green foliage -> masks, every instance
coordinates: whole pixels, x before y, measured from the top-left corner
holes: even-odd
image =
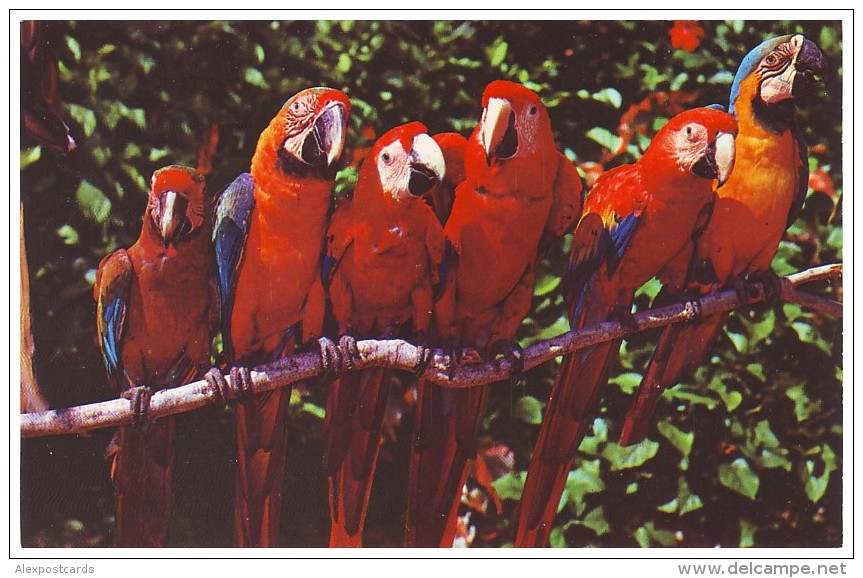
[[[347,157],[336,178],[335,194],[349,194],[356,181],[358,157],[385,129],[419,119],[434,133],[454,130],[467,136],[477,123],[483,86],[497,77],[522,82],[538,92],[548,107],[559,148],[585,173],[591,160],[609,167],[638,158],[670,114],[668,103],[680,97],[684,107],[726,102],[733,74],[746,51],[768,36],[798,31],[819,43],[832,68],[817,93],[799,108],[798,118],[811,149],[810,171],[828,176],[829,184],[809,191],[807,203],[781,243],[773,264],[780,275],[842,258],[842,28],[838,22],[707,21],[701,43],[691,52],[671,46],[668,21],[286,21],[198,22],[57,21],[58,92],[79,149],[63,158],[23,138],[20,165],[39,382],[54,408],[110,398],[95,336],[92,288],[99,259],[137,238],[151,172],[171,162],[194,166],[208,129],[218,127],[219,140],[207,186],[214,193],[248,167],[258,135],[285,100],[306,86],[325,85],[345,90],[353,102]],[[623,344],[599,413],[574,462],[551,534],[552,546],[663,547],[830,547],[842,543],[842,323],[791,304],[743,309],[731,315],[710,359],[695,373],[663,395],[649,439],[628,449],[616,444],[624,416],[655,344],[656,333],[639,334]],[[22,532],[26,546],[104,546],[111,543],[113,495],[103,454],[110,434],[103,432],[88,438],[25,441],[22,459]],[[185,416],[178,436],[177,507],[171,540],[175,546],[229,546],[232,532],[232,412],[209,407]],[[475,545],[502,546],[512,542],[512,522],[558,362],[527,371],[520,387],[496,386],[491,393],[481,436],[512,449],[515,469],[492,482],[503,511],[489,510]],[[298,546],[326,546],[329,531],[321,456],[324,385],[294,389],[284,518],[290,520],[283,543]],[[382,447],[366,533],[369,546],[396,546],[400,544],[413,410],[409,405]],[[534,304],[517,337],[525,345],[569,330],[561,280],[569,239],[538,265]],[[633,135],[626,139],[619,126],[633,105],[652,102],[649,113],[630,118]],[[638,292],[636,306],[648,306],[660,288],[655,280]],[[842,287],[824,284],[814,290],[836,298]]]

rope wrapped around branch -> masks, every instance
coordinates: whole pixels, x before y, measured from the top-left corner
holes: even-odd
[[[624,325],[611,321],[563,334],[550,339],[534,343],[524,349],[524,371],[533,368],[559,356],[597,344],[643,331],[735,309],[744,305],[734,290],[726,290],[709,294],[697,300],[679,303],[635,313],[631,324]],[[509,379],[511,368],[507,359],[499,358],[483,363],[468,363],[451,369],[450,357],[441,350],[431,351],[430,362],[427,350],[402,340],[364,340],[356,342],[361,358],[351,369],[382,366],[415,372],[428,362],[421,375],[423,379],[445,387],[458,388],[475,387]],[[21,414],[20,432],[22,438],[69,434],[80,434],[96,429],[121,426],[132,422],[133,412],[127,399],[120,398],[76,407]],[[321,357],[318,353],[302,353],[251,369],[251,393],[261,393],[321,375],[327,371]],[[203,379],[178,387],[159,391],[153,394],[148,413],[151,419],[182,413],[224,401],[224,394]],[[778,299],[840,318],[843,313],[842,303],[795,289],[806,283],[842,276],[842,264],[832,264],[806,270],[782,279]],[[756,283],[758,294],[745,305],[763,301],[765,297],[763,287]]]

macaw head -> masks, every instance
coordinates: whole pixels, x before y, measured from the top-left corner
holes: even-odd
[[[373,190],[382,192],[386,197],[399,201],[414,197],[421,197],[431,190],[433,186],[441,182],[445,174],[445,162],[441,148],[432,137],[427,134],[427,128],[419,122],[411,122],[388,131],[378,139],[366,159],[361,169],[355,195],[362,195],[366,191]]]
[[[482,98],[483,112],[478,129],[480,142],[485,152],[486,162],[490,167],[494,160],[504,160],[517,156],[527,156],[539,150],[549,139],[553,139],[549,117],[540,97],[534,92],[522,85],[504,80],[496,80],[487,85]]]
[[[754,110],[766,109],[778,107],[791,108],[794,99],[806,93],[818,76],[823,74],[826,66],[823,54],[815,43],[801,35],[796,34],[776,37],[766,40],[750,51],[740,64],[732,85],[730,100],[730,113],[737,115],[736,105],[744,98],[751,102]]]
[[[690,174],[709,180],[717,179],[719,185],[723,184],[728,178],[733,168],[735,157],[735,137],[738,131],[736,121],[731,114],[709,107],[688,110],[677,115],[667,122],[654,138],[642,159],[652,168],[664,166],[683,174]]]
[[[156,171],[152,176],[147,208],[146,217],[164,246],[177,245],[190,234],[197,230],[203,224],[206,203],[204,175],[188,167],[177,165],[172,165]]]
[[[279,166],[287,174],[303,174],[313,171],[325,171],[331,168],[341,155],[344,148],[350,104],[348,97],[341,91],[329,88],[315,87],[301,91],[287,101],[265,131],[258,143],[258,149],[275,147]]]

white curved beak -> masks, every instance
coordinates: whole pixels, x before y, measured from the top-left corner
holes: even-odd
[[[507,100],[499,98],[490,98],[483,114],[483,124],[481,134],[482,144],[488,159],[504,137],[508,126],[510,116],[512,109],[510,104]]]
[[[721,133],[717,136],[715,158],[717,169],[717,174],[718,184],[721,185],[725,183],[732,172],[735,160],[735,151],[736,151],[734,134],[726,133]]]

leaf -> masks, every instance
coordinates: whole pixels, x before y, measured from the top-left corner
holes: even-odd
[[[97,121],[95,113],[91,110],[82,106],[75,104],[69,104],[68,107],[69,114],[83,129],[85,136],[89,137],[93,135],[96,127]]]
[[[558,527],[552,528],[549,538],[549,545],[554,548],[567,548],[568,546],[562,529]]]
[[[774,310],[768,310],[760,321],[756,322],[751,325],[751,341],[754,343],[758,343],[767,339],[773,332],[775,327],[776,317]]]
[[[747,370],[750,374],[754,376],[762,383],[766,382],[767,378],[764,372],[763,365],[760,363],[752,363],[747,365]]]
[[[623,99],[619,91],[610,87],[609,88],[605,88],[593,94],[592,98],[599,102],[610,104],[617,110],[621,107]]]
[[[816,503],[823,497],[827,490],[831,473],[837,470],[835,453],[829,445],[825,444],[819,447],[824,468],[822,473],[819,477],[814,474],[816,463],[812,460],[807,460],[801,470],[801,477],[804,482],[804,488],[807,495],[811,502]]]
[[[244,80],[249,84],[264,89],[270,88],[262,72],[252,67],[246,67],[244,70]]]
[[[777,468],[781,468],[787,472],[790,472],[792,467],[792,462],[784,456],[771,449],[763,449],[758,459],[758,463],[761,467],[766,469]],[[787,450],[782,449],[782,453],[787,453]]]
[[[744,458],[739,458],[730,464],[720,464],[718,471],[720,482],[728,488],[748,498],[753,499],[757,493],[760,485],[760,480],[757,474],[753,472]]]
[[[97,223],[103,223],[110,214],[112,206],[109,198],[99,189],[94,186],[86,180],[82,180],[77,189],[76,194],[77,201],[83,213]]]
[[[579,451],[590,455],[598,455],[599,451],[599,446],[608,440],[608,427],[606,421],[598,417],[594,419],[592,429],[593,435],[585,436],[579,448]]]
[[[527,343],[531,343],[534,341],[547,339],[559,336],[569,331],[571,327],[568,317],[564,315],[560,317],[551,325],[541,330],[535,340],[527,340]]]
[[[640,466],[655,456],[659,447],[658,443],[648,439],[641,442],[635,445],[623,447],[615,443],[608,444],[602,453],[602,457],[608,460],[611,464],[611,471],[617,471]]]
[[[508,48],[508,43],[502,40],[502,38],[498,38],[495,45],[492,47],[490,55],[490,63],[492,67],[497,67],[502,64],[506,56]]]
[[[544,275],[536,284],[534,290],[534,296],[542,296],[548,294],[559,286],[561,282],[561,278],[556,275]]]
[[[744,335],[730,331],[726,329],[726,335],[728,336],[738,353],[743,353],[746,351],[747,343],[747,339]]]
[[[708,409],[712,410],[717,406],[717,402],[715,399],[686,390],[681,387],[675,387],[668,390],[673,398],[680,399],[688,402],[691,404],[698,404],[705,405]]]
[[[694,439],[694,433],[691,432],[687,433],[679,429],[667,421],[662,421],[657,424],[657,428],[662,435],[681,453],[683,457],[688,457],[691,451]]]
[[[609,383],[618,385],[623,392],[628,395],[632,395],[639,386],[642,379],[642,375],[634,372],[627,372],[614,377],[614,378],[609,379]]]
[[[684,477],[682,476],[678,478],[678,492],[677,497],[666,503],[656,508],[664,513],[677,513],[678,516],[682,516],[693,511],[700,509],[704,504],[698,495],[692,494]]]
[[[74,38],[70,36],[66,35],[65,38],[66,44],[73,56],[75,62],[80,62],[81,56],[81,50],[79,42]]]
[[[62,225],[57,231],[58,236],[62,239],[65,245],[74,245],[78,243],[79,239],[79,234],[72,226],[68,225]]]
[[[799,423],[809,419],[811,415],[820,411],[821,406],[820,401],[812,402],[806,393],[803,385],[796,385],[788,388],[784,394],[795,403],[795,415]]]
[[[510,472],[492,482],[492,487],[501,500],[520,500],[524,484],[525,472]]]
[[[577,468],[569,472],[565,486],[568,496],[569,501],[576,505],[582,504],[585,495],[602,492],[606,487],[600,476],[600,459],[592,460],[581,461]]]
[[[341,53],[338,58],[338,61],[336,67],[338,71],[344,74],[348,73],[351,69],[352,63],[351,57],[345,53]]]
[[[575,522],[593,531],[598,537],[612,531],[604,513],[603,506],[598,506],[586,514],[583,519]]]
[[[661,530],[656,528],[654,522],[650,521],[637,529],[633,534],[640,547],[645,548],[649,548],[652,544],[657,543],[664,546],[671,546],[676,545],[676,538],[673,532],[666,530]]]
[[[20,170],[23,170],[32,164],[38,161],[41,157],[41,146],[36,146],[21,151],[20,156]]]
[[[148,159],[151,162],[155,162],[171,154],[170,150],[166,148],[157,148],[153,147],[150,151]]]
[[[729,413],[732,412],[739,406],[743,399],[743,395],[739,392],[735,390],[729,390],[724,387],[718,392]]]
[[[754,432],[756,442],[766,448],[775,448],[780,447],[780,443],[778,439],[771,429],[768,420],[761,420],[755,425]]]
[[[306,402],[301,407],[301,411],[309,414],[314,416],[319,419],[324,420],[326,412],[324,408],[312,403]]]
[[[513,410],[513,417],[528,424],[537,425],[542,423],[542,405],[540,401],[534,397],[525,395],[517,401]]]
[[[658,279],[654,277],[648,281],[643,285],[636,291],[636,297],[643,295],[647,295],[651,300],[655,299],[659,293],[662,287],[662,283]]]
[[[741,519],[739,522],[740,526],[740,536],[739,547],[743,548],[755,546],[755,534],[757,530],[757,526],[745,519]]]
[[[602,127],[593,127],[586,134],[587,137],[596,142],[611,152],[615,152],[619,149],[622,142],[621,137]]]

